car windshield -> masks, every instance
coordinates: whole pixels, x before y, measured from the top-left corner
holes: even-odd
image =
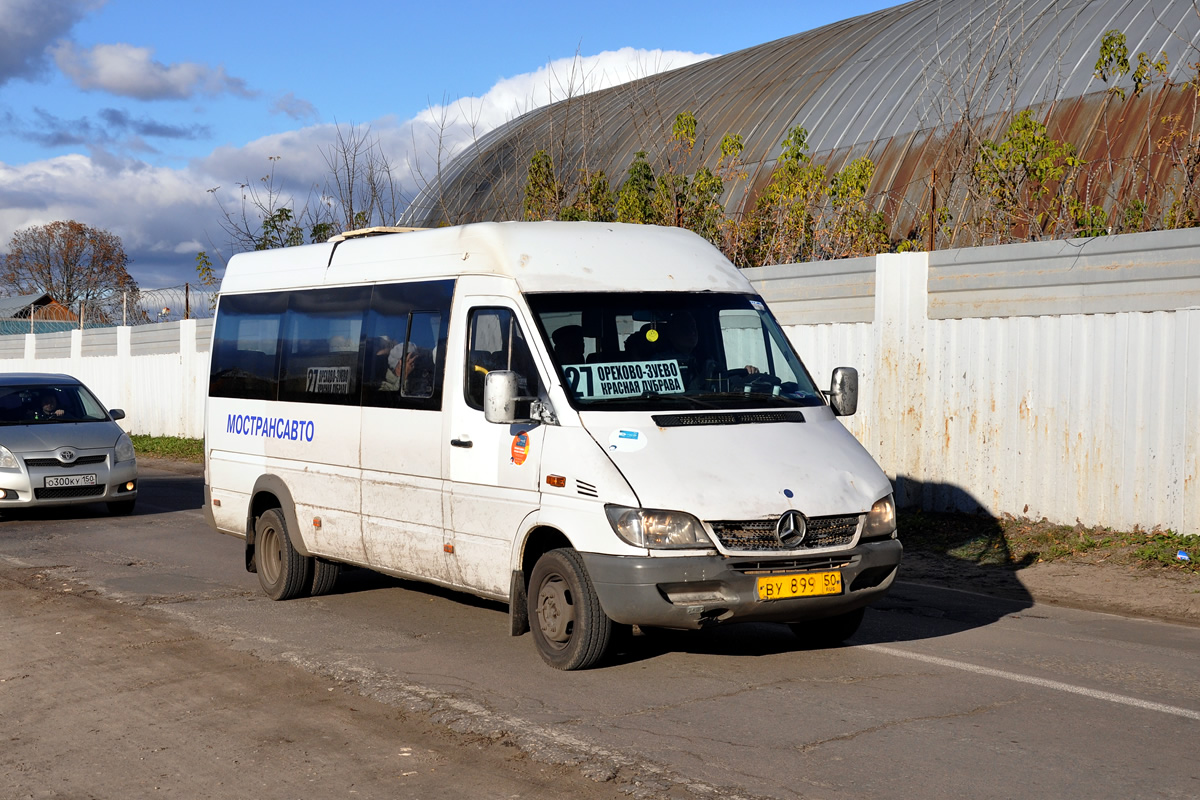
[[[84,386],[77,384],[48,384],[35,385],[0,386],[0,425],[50,424],[106,421],[109,417],[99,402]]]
[[[821,405],[825,402],[782,331],[759,297],[744,294],[616,292],[532,294],[527,297],[573,405],[580,410],[647,410],[778,408]]]

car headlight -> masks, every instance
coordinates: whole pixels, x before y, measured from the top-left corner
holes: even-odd
[[[115,449],[116,463],[132,460],[135,458],[135,451],[130,437],[123,432],[116,442]]]
[[[875,502],[866,519],[863,529],[861,539],[881,538],[891,536],[897,529],[894,496],[890,494]]]
[[[657,549],[711,547],[711,542],[699,521],[692,515],[675,511],[653,510],[606,505],[605,510],[613,529],[622,540],[637,547]]]
[[[17,460],[10,450],[3,446],[0,446],[0,469],[19,469],[19,464]]]

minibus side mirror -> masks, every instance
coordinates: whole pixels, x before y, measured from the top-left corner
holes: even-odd
[[[485,376],[483,404],[486,421],[490,423],[510,424],[520,421],[517,414],[519,395],[518,373],[510,370],[492,370]]]
[[[110,420],[117,421],[125,418],[125,412],[121,409],[110,409],[109,414]]]
[[[856,369],[848,367],[838,367],[832,372],[831,386],[828,397],[831,408],[836,416],[850,416],[856,413],[858,402],[858,374]]]

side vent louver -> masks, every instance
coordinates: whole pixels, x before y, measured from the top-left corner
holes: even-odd
[[[575,482],[576,484],[578,494],[588,497],[598,497],[598,493],[596,487],[589,483],[577,479]]]

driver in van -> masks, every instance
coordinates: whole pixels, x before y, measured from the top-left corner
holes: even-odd
[[[670,358],[678,361],[684,376],[685,386],[689,389],[703,388],[707,381],[714,379],[718,371],[716,362],[711,358],[703,359],[695,353],[700,339],[697,324],[692,314],[686,311],[672,313],[664,327],[668,348],[658,354],[655,358]],[[761,371],[753,365],[747,364],[742,367],[748,376],[757,374]]]

